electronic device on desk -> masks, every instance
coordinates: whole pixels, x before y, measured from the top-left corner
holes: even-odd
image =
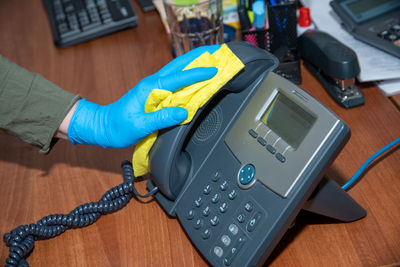
[[[141,8],[143,12],[147,12],[150,11],[155,10],[155,5],[154,5],[152,0],[137,0],[137,1]]]
[[[52,31],[54,42],[58,47],[65,47],[86,41],[127,28],[137,26],[137,15],[132,5],[129,0],[43,0],[44,5],[47,13]]]
[[[396,0],[372,0],[368,1],[358,0],[333,0],[330,4],[337,15],[339,16],[347,30],[358,39],[387,52],[395,56],[400,57],[400,1]]]
[[[303,59],[306,66],[320,81],[331,97],[340,105],[346,108],[352,108],[364,104],[364,96],[360,89],[355,84],[355,79],[360,71],[357,56],[353,50],[344,45],[327,33],[315,30],[308,30],[299,37],[300,54]]]
[[[126,161],[122,163],[124,182],[108,190],[99,201],[82,204],[67,214],[55,214],[44,217],[35,224],[21,225],[5,234],[3,239],[10,248],[10,253],[5,262],[11,266],[27,266],[25,259],[32,251],[35,240],[52,238],[71,228],[85,227],[95,222],[101,215],[111,213],[124,207],[134,195],[140,197],[154,196],[162,207],[169,215],[177,218],[195,246],[212,266],[258,266],[263,264],[286,231],[293,223],[301,209],[348,222],[365,217],[366,213],[337,183],[323,177],[324,172],[340,151],[350,136],[349,127],[338,117],[313,97],[287,80],[272,72],[280,62],[276,57],[264,50],[245,42],[228,42],[229,47],[246,66],[200,109],[189,124],[177,126],[161,131],[150,153],[151,179],[146,183],[151,192],[145,195],[139,194],[135,188],[132,164]],[[354,182],[352,178],[346,188]]]
[[[280,62],[271,54],[245,42],[232,42],[227,45],[245,64],[245,68],[219,91],[196,115],[191,123],[159,132],[159,136],[150,153],[151,179],[147,183],[149,190],[160,189],[154,196],[169,215],[177,218],[195,246],[212,266],[259,266],[263,263],[286,231],[291,225],[302,208],[344,221],[353,221],[363,217],[367,214],[353,199],[334,182],[326,179],[321,182],[323,174],[349,138],[350,130],[344,122],[313,97],[287,80],[272,72]]]

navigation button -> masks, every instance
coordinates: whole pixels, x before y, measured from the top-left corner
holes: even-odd
[[[251,164],[247,164],[240,169],[238,176],[239,182],[243,185],[247,185],[251,183],[254,179],[255,175],[255,167]]]

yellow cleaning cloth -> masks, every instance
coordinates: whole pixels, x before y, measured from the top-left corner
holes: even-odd
[[[190,123],[198,109],[202,107],[217,91],[237,74],[245,66],[229,48],[225,43],[219,49],[212,54],[205,52],[189,64],[184,70],[199,67],[214,67],[218,68],[218,72],[213,78],[184,87],[173,93],[169,91],[160,89],[153,89],[146,101],[145,106],[145,112],[153,112],[165,107],[182,107],[188,109],[188,118],[180,124]],[[141,141],[136,145],[132,160],[134,172],[135,176],[140,176],[149,172],[149,153],[153,144],[156,140],[158,132],[154,132]]]

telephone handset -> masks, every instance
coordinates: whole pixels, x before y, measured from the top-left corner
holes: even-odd
[[[188,134],[193,126],[198,126],[200,120],[204,119],[204,112],[208,110],[223,96],[231,93],[237,94],[245,89],[249,86],[249,81],[256,80],[270,71],[276,68],[279,63],[275,57],[261,49],[256,49],[251,45],[244,42],[235,41],[228,43],[228,46],[243,63],[245,67],[236,77],[229,82],[202,108],[197,113],[192,122],[186,125],[177,126],[168,130],[160,131],[157,141],[154,145],[150,153],[150,157],[151,175],[153,180],[158,186],[163,195],[171,200],[175,200],[188,177],[191,161],[190,157],[187,152],[182,149]]]
[[[263,263],[294,220],[300,210],[306,207],[311,211],[347,221],[355,220],[365,216],[365,211],[342,190],[330,181],[322,183],[323,198],[314,192],[312,201],[308,199],[320,182],[324,171],[330,164],[349,138],[350,130],[343,121],[310,95],[287,80],[272,72],[278,64],[278,60],[268,52],[245,42],[238,41],[227,44],[244,64],[245,68],[229,82],[200,110],[189,124],[175,127],[161,132],[149,154],[151,179],[147,183],[149,190],[156,186],[161,190],[154,195],[167,214],[177,218],[195,246],[212,266],[257,266]],[[334,207],[338,199],[342,199],[340,207]]]

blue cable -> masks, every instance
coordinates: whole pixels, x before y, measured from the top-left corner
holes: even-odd
[[[375,153],[368,159],[364,162],[364,163],[353,176],[352,178],[345,183],[342,187],[343,190],[347,190],[360,176],[372,161],[373,161],[378,157],[380,156],[385,152],[393,147],[399,143],[400,143],[400,137],[399,137]]]

